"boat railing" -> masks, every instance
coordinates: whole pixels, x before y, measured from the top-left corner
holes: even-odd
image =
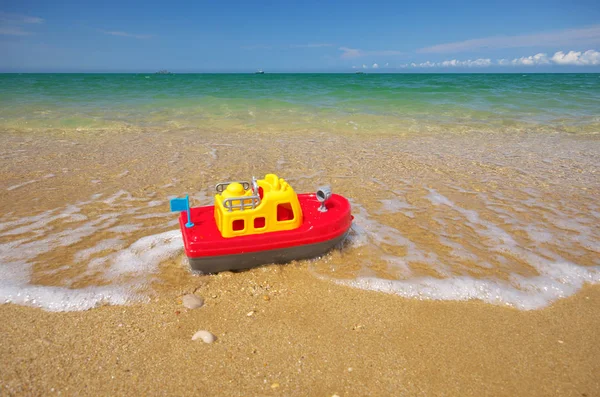
[[[243,186],[244,190],[248,190],[250,187],[250,183],[245,181],[232,181],[228,182],[218,183],[215,187],[215,189],[217,193],[221,193],[226,189],[229,184],[234,183],[239,183]]]
[[[255,209],[261,202],[261,198],[257,194],[252,196],[246,196],[234,197],[228,198],[223,200],[223,206],[230,212],[235,209],[240,210],[244,210],[248,208]]]

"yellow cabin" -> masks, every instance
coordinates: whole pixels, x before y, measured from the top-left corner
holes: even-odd
[[[247,182],[233,182],[221,183],[216,186],[214,213],[215,221],[222,236],[226,238],[252,234],[259,234],[268,232],[290,230],[300,227],[303,221],[303,214],[296,194],[292,187],[282,178],[278,178],[276,174],[267,174],[264,179],[252,181],[252,185]]]

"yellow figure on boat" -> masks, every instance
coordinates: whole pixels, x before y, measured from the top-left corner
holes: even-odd
[[[296,229],[303,224],[303,213],[297,195],[291,186],[283,179],[274,174],[267,174],[264,179],[257,180],[253,179],[252,184],[245,182],[233,182],[221,183],[216,186],[217,193],[215,197],[214,215],[217,226],[222,236],[226,238],[238,236]]]

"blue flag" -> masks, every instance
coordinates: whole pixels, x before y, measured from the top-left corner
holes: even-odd
[[[189,201],[187,195],[186,198],[175,198],[170,200],[170,208],[171,212],[176,212],[187,211],[187,210],[189,206]]]
[[[178,212],[187,211],[187,223],[184,225],[188,228],[193,227],[194,225],[191,220],[191,213],[189,205],[189,198],[187,194],[185,198],[175,198],[170,200],[170,210],[173,212]]]

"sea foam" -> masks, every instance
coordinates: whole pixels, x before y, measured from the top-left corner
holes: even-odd
[[[439,300],[480,300],[492,304],[509,306],[523,310],[529,310],[542,308],[557,300],[574,294],[586,283],[600,283],[600,266],[582,266],[566,260],[553,251],[543,247],[524,247],[515,241],[515,237],[498,225],[482,218],[477,211],[461,207],[434,189],[428,188],[427,198],[433,206],[445,206],[446,211],[457,214],[459,222],[474,232],[488,250],[495,254],[496,261],[507,263],[506,257],[519,258],[537,271],[537,275],[526,277],[515,271],[510,273],[507,280],[494,277],[478,278],[464,274],[468,267],[452,266],[419,246],[393,227],[382,223],[370,216],[364,207],[357,203],[353,203],[354,223],[349,237],[350,249],[359,250],[365,246],[377,247],[382,243],[404,247],[407,253],[402,257],[387,255],[381,257],[391,268],[398,267],[403,279],[392,280],[376,277],[370,272],[362,271],[355,279],[338,279],[328,276],[318,275],[336,283],[353,287],[396,294],[408,298]],[[583,219],[578,222],[568,215],[556,210],[556,214],[561,215],[560,220],[552,216],[552,223],[560,228],[575,230],[579,233],[568,241],[580,242],[584,248],[596,251],[598,247],[597,237]],[[473,262],[484,268],[492,268],[491,264],[483,261],[465,246],[445,238],[443,229],[439,234],[439,243],[451,248],[451,255]],[[512,218],[515,229],[527,232],[535,243],[555,241],[555,237],[540,224],[520,222]],[[410,263],[426,264],[442,277],[414,277]],[[383,200],[383,210],[400,210],[405,205],[393,206]],[[446,220],[433,216],[443,226]],[[479,196],[484,201],[486,196]],[[492,207],[488,201],[488,208]]]
[[[423,197],[431,205],[413,205],[401,199],[403,191],[394,191],[395,199],[379,200],[380,207],[371,214],[358,202],[352,201],[354,221],[346,249],[357,255],[367,248],[374,252],[362,256],[362,267],[352,279],[341,279],[315,272],[317,276],[348,286],[396,294],[408,298],[439,300],[475,300],[527,310],[542,308],[557,300],[574,294],[586,283],[600,283],[600,266],[584,266],[562,257],[550,245],[567,246],[575,256],[600,250],[597,229],[592,218],[586,217],[572,208],[541,205],[537,192],[527,192],[528,200],[512,200],[497,193],[488,195],[469,191],[453,190],[476,198],[485,205],[486,212],[463,206],[433,188],[423,188]],[[134,198],[128,191],[120,191],[110,196],[93,195],[89,200],[15,219],[13,215],[5,215],[0,220],[0,302],[28,305],[54,311],[85,310],[105,304],[122,304],[147,301],[151,292],[147,286],[156,278],[161,262],[181,257],[183,246],[180,230],[152,233],[153,225],[169,214],[161,211],[161,205],[149,198]],[[428,210],[437,227],[434,235],[452,260],[416,240],[387,221],[387,214],[404,214],[404,220],[416,222]],[[369,265],[371,259],[384,261],[396,279],[381,278]],[[67,255],[64,263],[47,263],[51,253],[67,249],[73,251],[72,259]],[[521,219],[516,215],[530,206],[544,209],[543,214],[531,219]],[[34,269],[37,276],[59,277],[56,286],[33,284]],[[535,270],[535,274],[525,275],[511,267],[516,258]],[[506,267],[504,278],[494,277],[495,262]],[[81,288],[73,287],[94,277],[101,282]],[[395,255],[383,249],[384,246],[399,247],[403,255]],[[415,267],[427,267],[435,276],[422,276]],[[177,226],[176,218],[161,223],[163,229]],[[532,244],[526,245],[519,241],[516,232],[528,237]],[[59,275],[74,267],[79,270],[68,278]],[[458,235],[450,233],[450,225],[456,229],[458,224],[462,228]],[[199,194],[193,199],[205,203],[207,195]],[[484,273],[489,270],[488,276],[477,277],[477,269]],[[490,221],[490,213],[502,221]],[[485,259],[479,256],[480,250],[487,253]]]
[[[147,301],[149,297],[148,285],[159,271],[159,264],[165,260],[178,257],[183,252],[183,243],[178,229],[149,235],[127,243],[133,233],[144,229],[144,224],[139,221],[129,224],[138,214],[148,210],[147,200],[133,198],[128,192],[122,191],[102,201],[96,196],[86,201],[14,220],[0,221],[0,302],[38,307],[51,311],[63,311],[84,310],[106,304],[120,305],[132,302]],[[73,285],[90,277],[99,277],[101,282],[77,289]],[[31,283],[34,271],[38,277],[50,276],[52,286]],[[76,275],[67,278],[59,273],[76,269]],[[56,252],[60,258],[64,258],[66,264],[52,263]],[[75,251],[70,262],[68,254],[63,253],[68,249]],[[96,215],[97,206],[104,206],[104,211]],[[130,205],[137,201],[141,202],[138,207]],[[88,240],[97,241],[91,246]],[[154,207],[157,202],[151,202],[150,207]],[[166,227],[171,227],[172,222],[168,222]],[[107,235],[103,240],[97,238]]]

